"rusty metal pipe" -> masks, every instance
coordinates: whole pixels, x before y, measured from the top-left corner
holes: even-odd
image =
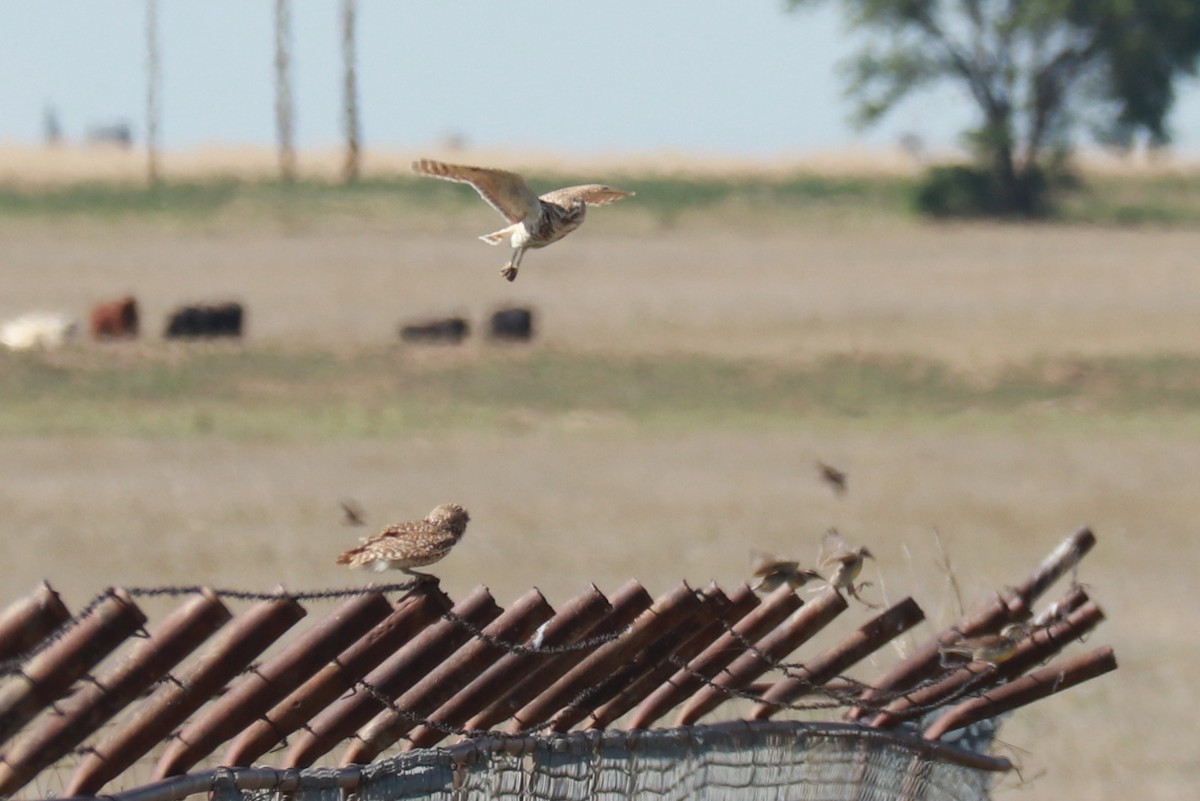
[[[581,649],[545,656],[510,690],[468,721],[465,728],[478,730],[487,729],[509,718],[595,651]],[[594,621],[578,639],[587,639],[623,636],[624,630],[642,613],[652,605],[653,599],[637,581],[631,580],[618,589],[611,599],[612,611],[608,616]]]
[[[621,663],[555,715],[549,726],[550,731],[564,732],[586,719],[588,728],[604,728],[596,720],[601,707],[609,707],[608,715],[621,707],[630,708],[652,687],[642,687],[639,691],[636,686],[657,671],[666,676],[675,668],[669,660],[698,637],[708,635],[708,643],[716,634],[711,628],[721,628],[721,620],[729,611],[730,599],[712,582],[704,591],[693,590],[695,603],[682,611],[673,625],[664,624],[658,634],[650,638],[629,658]],[[629,691],[639,692],[631,701],[622,695]],[[691,652],[692,656],[705,646],[697,645]],[[680,656],[678,660],[683,661],[690,657]]]
[[[60,597],[48,583],[44,582],[29,595],[11,604],[0,615],[0,663],[16,659],[53,632],[70,618],[70,614]]]
[[[835,588],[828,587],[755,644],[755,651],[742,653],[719,675],[710,683],[698,690],[682,708],[675,721],[678,726],[690,725],[728,700],[732,691],[739,690],[773,667],[773,663],[783,659],[818,632],[847,608],[847,602]]]
[[[700,616],[699,627],[692,636],[688,637],[673,651],[655,659],[641,677],[631,681],[612,698],[588,716],[587,728],[605,728],[641,702],[679,669],[677,665],[688,663],[761,604],[755,592],[743,583],[731,596],[726,596],[714,587],[707,591],[705,605]],[[712,600],[722,600],[721,604],[713,604]]]
[[[13,677],[0,688],[0,744],[9,739],[44,708],[66,695],[75,681],[82,677],[144,624],[147,618],[124,590],[114,588],[94,610],[54,643],[30,660],[19,675]]]
[[[514,715],[507,728],[514,733],[537,726],[550,720],[557,712],[573,702],[584,690],[594,687],[603,676],[608,675],[668,629],[681,624],[699,608],[700,602],[694,590],[684,583],[655,601],[651,607],[636,618],[624,635],[602,646],[584,659],[552,685],[535,697]]]
[[[427,716],[430,725],[420,725],[409,734],[407,748],[428,748],[445,738],[447,728],[459,728],[473,715],[507,696],[522,676],[528,674],[534,664],[547,659],[560,658],[567,653],[550,650],[577,642],[612,612],[612,606],[594,583],[587,591],[568,602],[552,619],[539,629],[532,651],[506,653],[434,712]]]
[[[369,593],[350,598],[317,625],[291,641],[286,648],[245,676],[219,699],[208,705],[202,715],[192,720],[172,741],[163,753],[155,770],[156,778],[183,773],[259,717],[273,704],[305,680],[389,613],[392,606],[381,593]]]
[[[235,738],[226,755],[223,764],[233,766],[248,765],[306,723],[348,690],[360,679],[415,637],[431,623],[451,608],[452,602],[435,583],[423,583],[396,603],[391,613],[342,653]]]
[[[684,667],[679,669],[640,703],[627,723],[630,729],[646,729],[672,708],[682,702],[747,650],[744,643],[754,643],[771,631],[803,604],[791,587],[782,586],[770,594],[757,608],[750,612]]]
[[[860,627],[850,638],[793,671],[793,675],[776,682],[763,696],[763,700],[751,712],[750,718],[757,720],[766,719],[804,695],[822,690],[823,685],[900,634],[908,630],[924,619],[924,613],[912,598],[906,598]]]
[[[0,795],[9,795],[23,786],[41,770],[77,745],[137,698],[140,693],[163,676],[230,619],[230,612],[210,590],[206,589],[180,606],[154,629],[121,664],[94,682],[82,685],[71,697],[60,704],[56,715],[45,717],[38,728],[17,739],[0,762]]]
[[[403,693],[431,671],[470,638],[470,631],[455,620],[443,619],[425,629],[356,684],[352,692],[329,705],[295,736],[284,761],[284,767],[305,767],[346,739],[384,707],[376,694],[390,700]],[[480,586],[450,611],[457,617],[475,627],[485,626],[500,615],[501,611],[486,588]]]
[[[938,718],[921,735],[928,740],[937,740],[946,733],[1023,706],[1074,686],[1095,677],[1118,669],[1114,651],[1109,647],[1102,647],[1070,660],[1033,672],[990,690],[983,695],[960,703]]]
[[[1094,602],[1088,602],[1073,612],[1067,619],[1038,630],[1020,644],[1011,658],[997,665],[984,667],[984,673],[972,662],[950,672],[945,678],[900,696],[887,705],[868,725],[878,728],[887,728],[917,716],[924,710],[969,687],[981,691],[998,682],[1019,675],[1031,667],[1051,657],[1068,643],[1081,637],[1103,620],[1104,614]]]
[[[122,725],[82,757],[64,792],[67,796],[94,792],[142,757],[306,614],[304,609],[280,589],[280,597],[256,604],[225,627],[214,642],[203,652],[177,684],[164,684]]]
[[[538,626],[553,617],[554,611],[535,587],[506,610],[482,631],[482,637],[468,641],[433,670],[393,702],[395,707],[384,709],[362,728],[350,742],[341,761],[341,765],[367,763],[418,725],[425,715],[439,707],[506,652],[503,647],[490,641],[521,642],[531,636]],[[404,710],[409,715],[402,715],[397,710]]]
[[[1052,551],[1025,581],[1009,592],[999,593],[982,603],[883,675],[861,697],[861,703],[847,713],[847,719],[857,720],[878,706],[879,699],[916,685],[937,671],[941,646],[960,636],[969,637],[988,631],[998,630],[1006,623],[1028,618],[1034,602],[1060,577],[1074,568],[1095,545],[1096,539],[1090,529],[1080,528]]]

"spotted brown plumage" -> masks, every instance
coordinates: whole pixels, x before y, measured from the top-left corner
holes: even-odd
[[[397,569],[418,578],[428,578],[427,574],[420,573],[411,569],[432,564],[445,557],[465,532],[470,517],[464,508],[456,504],[444,504],[435,507],[425,519],[392,525],[373,537],[364,538],[361,545],[345,552],[336,559],[337,563],[378,572],[388,569]]]
[[[509,282],[515,280],[525,250],[544,247],[564,237],[582,224],[588,206],[607,205],[635,194],[599,184],[590,184],[561,188],[537,197],[520,174],[501,170],[452,164],[424,159],[412,162],[412,170],[418,174],[470,185],[510,223],[506,227],[478,238],[492,245],[497,245],[509,236],[514,255],[500,271]]]

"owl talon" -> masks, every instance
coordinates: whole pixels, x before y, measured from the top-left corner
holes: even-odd
[[[510,262],[503,267],[500,272],[503,277],[510,282],[514,281],[517,275],[517,268]]]

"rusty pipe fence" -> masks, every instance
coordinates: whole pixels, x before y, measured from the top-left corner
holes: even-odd
[[[663,725],[693,743],[701,732],[738,732],[809,742],[809,737],[883,739],[926,766],[932,760],[990,772],[1011,768],[1006,759],[942,744],[981,722],[1116,668],[1115,656],[1106,646],[1053,662],[1059,651],[1093,629],[1104,615],[1079,584],[1039,610],[1038,599],[1093,548],[1095,537],[1083,528],[1058,546],[1025,581],[997,593],[867,683],[848,674],[863,660],[925,618],[916,601],[905,597],[819,652],[804,647],[848,608],[845,598],[829,587],[805,600],[785,586],[761,598],[744,585],[730,590],[681,584],[655,600],[634,580],[607,597],[594,585],[555,611],[535,588],[504,610],[482,586],[455,603],[433,583],[305,594],[220,592],[205,588],[112,589],[73,615],[47,584],[0,613],[0,795],[94,796],[102,791],[135,801],[162,801],[224,786],[288,792],[303,775],[336,788],[353,789],[364,767],[408,754],[450,754],[494,757],[555,743],[597,744],[596,732],[622,732],[631,738]],[[1031,622],[1031,633],[1004,663],[942,664],[940,644],[996,630],[1013,621]],[[179,605],[152,624],[137,600],[164,594],[179,597]],[[340,599],[329,615],[290,639],[286,637],[317,600]],[[723,715],[734,729],[697,725]],[[254,601],[236,615],[227,604]],[[448,738],[458,743],[429,751]]]

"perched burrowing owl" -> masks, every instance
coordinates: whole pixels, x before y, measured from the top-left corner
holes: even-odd
[[[411,569],[432,564],[446,556],[464,534],[469,518],[467,511],[457,504],[443,504],[434,508],[424,520],[391,525],[379,534],[362,540],[362,544],[340,555],[336,561],[352,568],[363,568],[376,572],[388,569],[397,569],[417,578],[428,579],[429,575]]]
[[[514,281],[526,249],[544,247],[562,238],[580,226],[585,218],[587,206],[605,205],[632,196],[634,192],[628,192],[597,184],[591,184],[562,188],[537,197],[519,174],[494,169],[448,164],[432,160],[420,160],[412,163],[412,170],[419,174],[470,185],[511,224],[479,239],[496,246],[509,236],[514,255],[500,271],[508,281]]]
[[[756,581],[750,588],[757,592],[770,593],[785,583],[794,590],[801,588],[812,579],[824,580],[822,576],[815,570],[800,567],[798,561],[782,560],[760,552],[753,552],[751,558],[751,569]]]
[[[858,590],[871,585],[868,581],[857,585],[853,582],[862,570],[865,558],[875,558],[865,546],[851,549],[844,539],[836,529],[829,529],[822,540],[818,561],[818,567],[833,567],[833,572],[829,580],[829,584],[839,590],[845,592],[869,607],[876,606],[859,597]]]

